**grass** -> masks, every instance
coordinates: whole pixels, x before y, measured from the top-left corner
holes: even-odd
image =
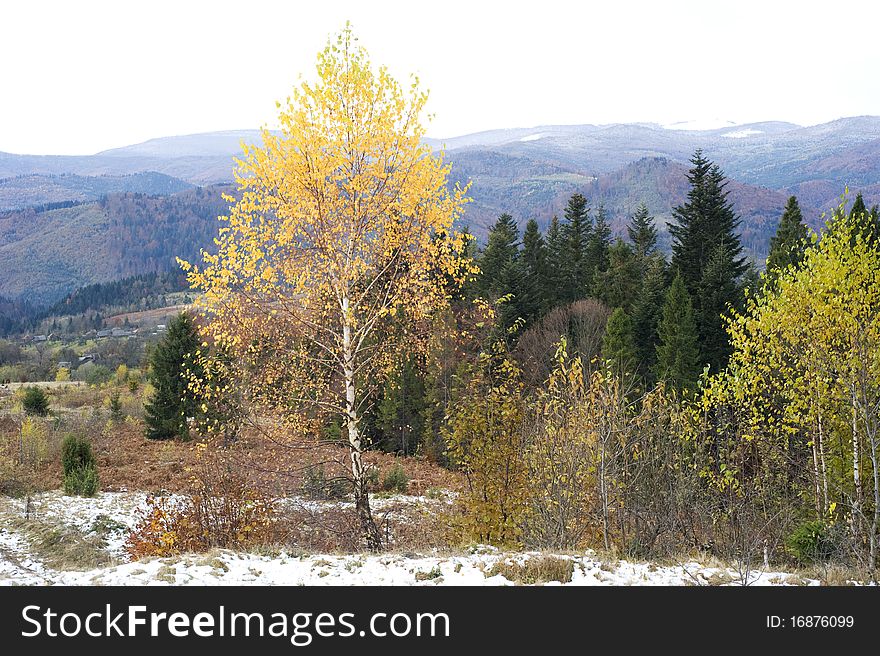
[[[72,527],[49,523],[45,521],[16,517],[14,518],[4,518],[4,523],[22,534],[29,543],[33,554],[51,568],[63,571],[84,571],[112,565],[116,561],[104,550],[105,544],[104,539],[98,534],[88,535]]]
[[[529,585],[539,584],[554,581],[566,584],[572,580],[574,569],[574,561],[570,559],[547,555],[533,556],[521,562],[504,560],[496,563],[486,572],[487,577],[501,575],[510,581],[518,584]]]
[[[434,580],[442,577],[442,572],[439,565],[426,572],[424,571],[419,571],[415,572],[415,581],[421,581]]]

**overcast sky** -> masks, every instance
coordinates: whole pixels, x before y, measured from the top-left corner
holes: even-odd
[[[493,128],[579,123],[782,120],[809,125],[851,115],[880,114],[880,50],[876,37],[880,3],[856,0],[821,3],[740,0],[576,1],[487,2],[483,0],[393,1],[240,1],[56,2],[29,0],[3,3],[0,30],[0,151],[39,154],[86,154],[162,136],[273,125],[276,100],[285,98],[300,74],[312,78],[316,53],[349,21],[376,64],[386,64],[400,80],[416,72],[431,93],[430,110],[436,115],[428,135],[447,137]]]

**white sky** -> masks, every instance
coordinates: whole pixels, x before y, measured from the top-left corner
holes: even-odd
[[[738,123],[778,119],[808,125],[853,115],[880,114],[880,50],[876,38],[880,3],[867,0],[840,0],[830,3],[743,0],[567,1],[545,0],[490,2],[484,0],[392,1],[279,1],[249,0],[112,2],[5,0],[0,13],[0,151],[39,154],[88,154],[161,136],[273,125],[276,100],[285,98],[301,73],[312,78],[316,54],[348,19],[375,63],[387,65],[400,80],[415,72],[431,92],[430,110],[436,115],[428,135],[447,137],[488,129],[553,124],[730,120]]]

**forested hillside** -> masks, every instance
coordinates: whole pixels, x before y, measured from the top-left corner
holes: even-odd
[[[160,195],[167,195],[177,193],[193,187],[190,183],[156,172],[145,172],[119,176],[83,176],[70,174],[60,175],[24,175],[0,180],[0,212],[11,210],[65,203],[76,203],[98,200],[107,194],[126,192]]]
[[[35,305],[52,304],[78,287],[149,272],[161,272],[176,268],[175,257],[196,258],[201,248],[210,245],[217,228],[217,216],[224,213],[227,207],[221,196],[226,186],[194,189],[170,196],[150,196],[134,193],[110,194],[99,201],[46,211],[30,209],[0,215],[0,258],[4,263],[4,274],[0,281],[0,294],[12,298],[23,298]]]

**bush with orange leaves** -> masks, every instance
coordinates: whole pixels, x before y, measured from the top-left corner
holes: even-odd
[[[250,485],[245,476],[238,472],[234,462],[225,450],[210,451],[207,443],[198,443],[195,447],[198,452],[198,464],[194,467],[188,492],[184,495],[171,497],[149,496],[147,502],[147,507],[126,543],[126,551],[132,559],[153,556],[161,557],[183,553],[202,552],[215,548],[243,549],[280,542],[279,525],[276,521],[276,501]]]

